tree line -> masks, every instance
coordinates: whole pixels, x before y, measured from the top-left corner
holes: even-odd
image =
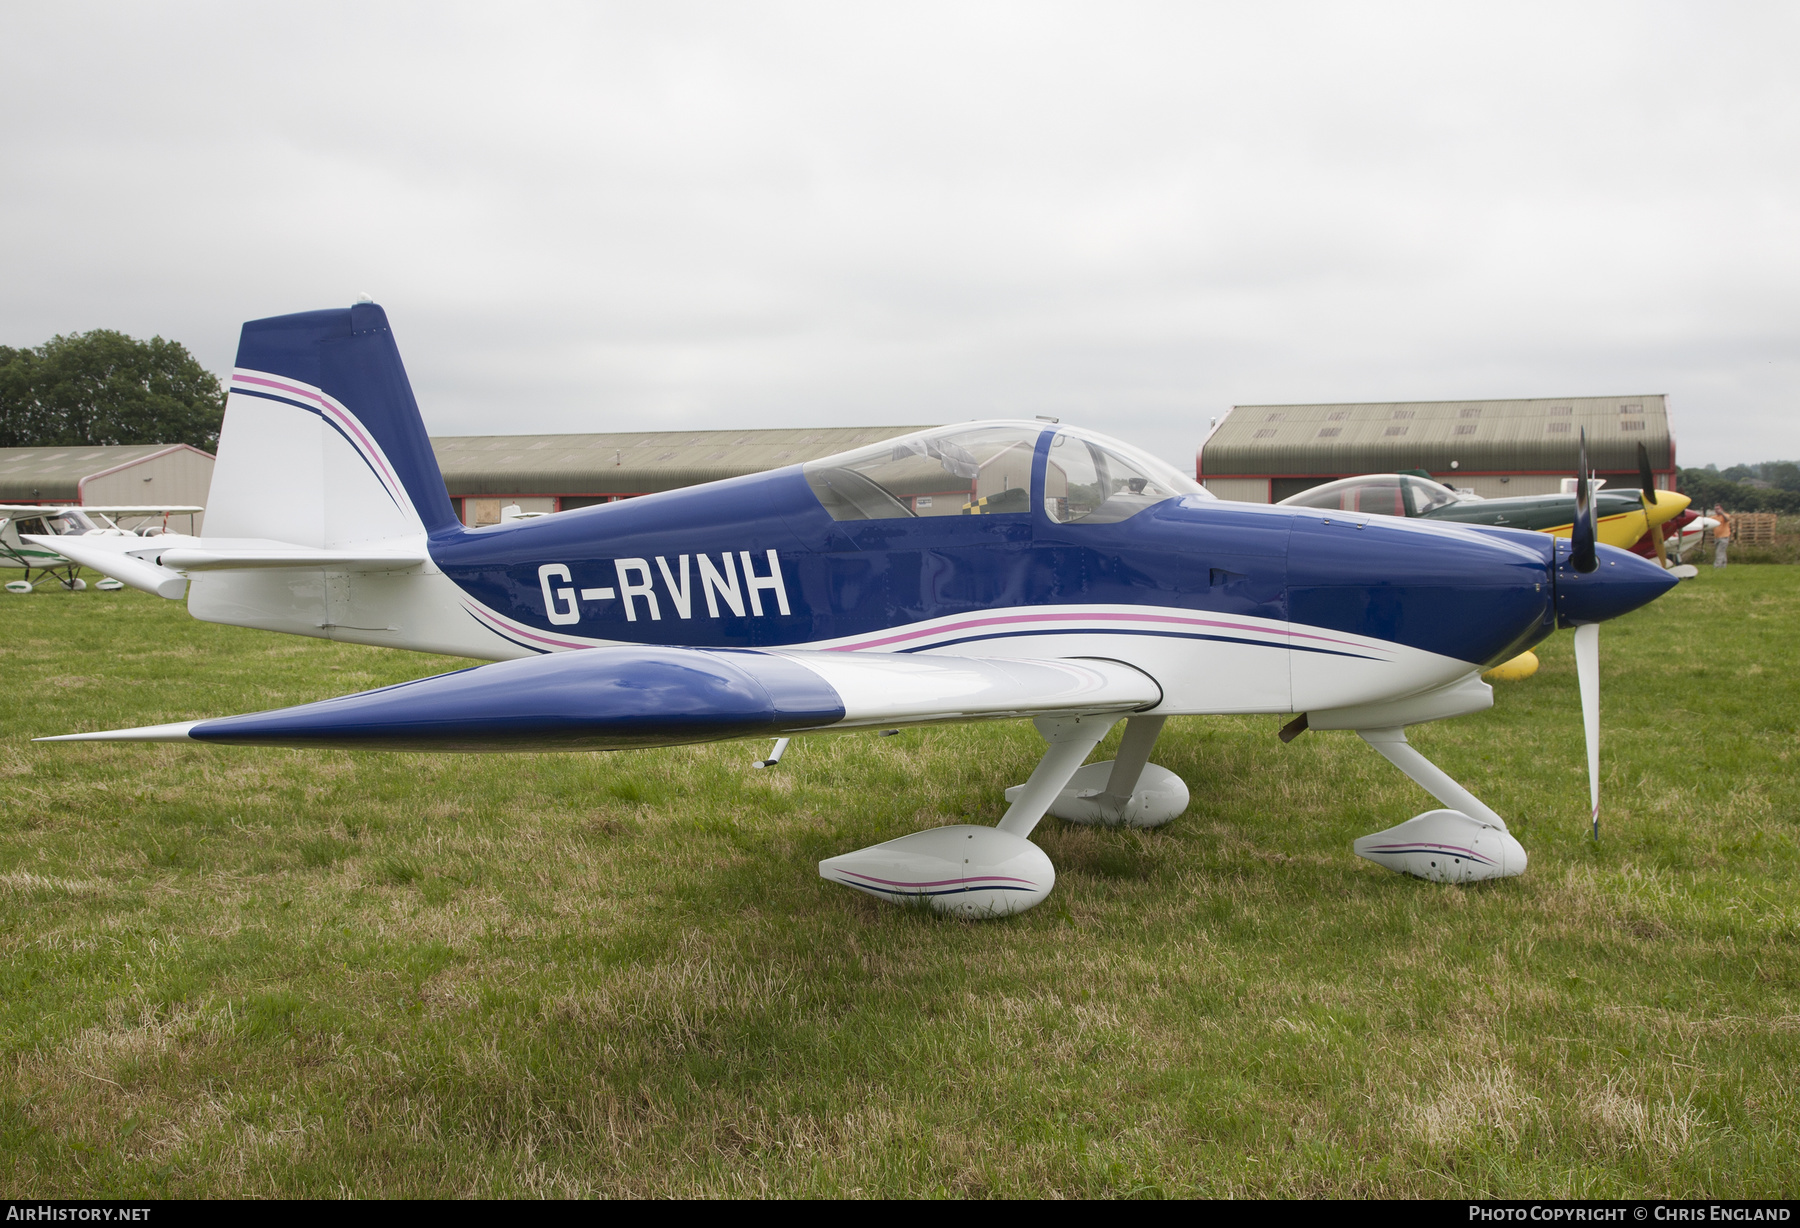
[[[1752,465],[1736,465],[1721,471],[1713,467],[1679,470],[1678,489],[1691,496],[1695,510],[1708,510],[1720,504],[1728,511],[1800,514],[1800,464],[1788,461],[1775,461]]]
[[[183,442],[210,452],[216,450],[226,397],[217,377],[200,364],[182,344],[156,336],[145,342],[113,330],[102,329],[52,338],[40,346],[23,348],[0,346],[0,447],[79,446]]]

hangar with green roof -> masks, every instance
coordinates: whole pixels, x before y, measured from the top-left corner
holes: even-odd
[[[1615,487],[1639,485],[1637,444],[1645,444],[1659,489],[1675,488],[1676,450],[1664,394],[1599,397],[1235,406],[1199,447],[1195,474],[1218,497],[1249,502],[1276,502],[1337,478],[1373,473],[1424,471],[1443,484],[1485,497],[1555,493],[1578,469],[1578,440],[1585,429],[1590,467]]]
[[[916,426],[847,427],[433,437],[431,442],[456,513],[469,525],[498,523],[505,508],[515,506],[523,513],[555,512],[778,468],[830,455],[924,428]],[[214,457],[185,444],[0,449],[0,502],[92,504],[206,503]]]
[[[925,428],[918,426],[852,427],[635,432],[580,434],[433,437],[431,442],[454,507],[465,525],[497,523],[508,506],[527,514],[555,512],[778,468],[834,454]]]

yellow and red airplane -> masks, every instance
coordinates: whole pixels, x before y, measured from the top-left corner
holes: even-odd
[[[1353,476],[1315,487],[1282,501],[1288,505],[1533,530],[1564,539],[1571,538],[1578,513],[1578,495],[1567,493],[1488,499],[1457,493],[1420,472]],[[1640,490],[1592,491],[1595,534],[1600,543],[1630,550],[1648,535],[1660,565],[1669,569],[1664,527],[1689,507],[1690,495],[1656,488],[1645,445],[1638,444]],[[1528,677],[1539,668],[1536,655],[1528,651],[1488,671],[1485,677],[1506,680]],[[1692,575],[1691,568],[1677,574]]]

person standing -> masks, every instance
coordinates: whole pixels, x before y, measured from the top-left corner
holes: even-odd
[[[1720,505],[1715,505],[1712,515],[1718,522],[1712,531],[1715,544],[1715,556],[1713,565],[1717,570],[1726,567],[1728,550],[1731,534],[1731,520]]]

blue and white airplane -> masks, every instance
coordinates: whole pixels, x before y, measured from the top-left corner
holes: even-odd
[[[1480,671],[1574,625],[1588,736],[1591,799],[1598,814],[1597,624],[1650,602],[1676,582],[1652,562],[1594,542],[1591,510],[1572,543],[1533,533],[1294,507],[1223,503],[1166,464],[1100,434],[1041,421],[986,421],[930,430],[803,465],[525,521],[468,529],[454,515],[385,312],[368,303],[248,322],[242,330],[203,535],[148,558],[97,551],[81,561],[144,590],[187,599],[192,615],[212,622],[491,660],[497,663],[283,710],[57,738],[430,751],[604,750],[1031,717],[1049,746],[996,828],[958,825],[918,833],[821,862],[823,876],[868,893],[972,916],[1013,913],[1041,901],[1055,883],[1051,863],[1027,837],[1046,812],[1072,821],[1157,826],[1187,807],[1186,784],[1148,760],[1167,717],[1238,713],[1299,714],[1282,733],[1352,729],[1444,805],[1356,843],[1356,852],[1394,870],[1450,881],[1520,874],[1527,858],[1502,818],[1407,744],[1404,727],[1491,707]],[[1116,760],[1081,766],[1118,720],[1128,721]]]

